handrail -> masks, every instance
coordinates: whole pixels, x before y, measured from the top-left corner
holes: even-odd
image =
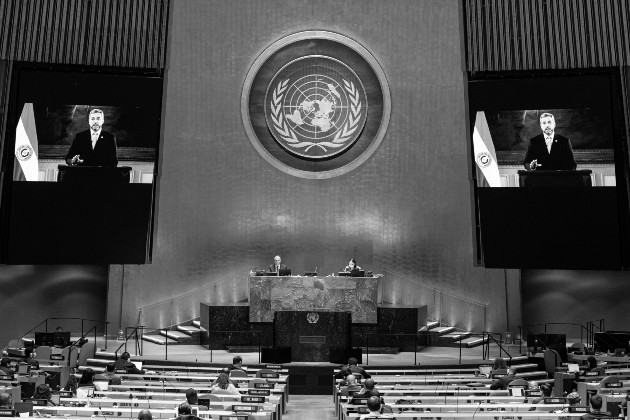
[[[483,342],[487,349],[487,353],[488,359],[490,354],[490,339],[499,347],[499,356],[503,358],[502,352],[505,352],[509,359],[509,363],[511,366],[512,358],[510,353],[506,350],[505,350],[501,344],[501,342],[503,339],[503,333],[494,333],[485,331],[481,334],[483,334]],[[494,337],[494,335],[499,335],[499,342]],[[486,343],[485,337],[488,336],[488,342]],[[486,359],[485,354],[484,355],[484,359]]]
[[[426,284],[419,279],[411,277],[388,268],[383,268],[383,272],[386,277],[391,277],[396,280],[404,286],[398,289],[390,286],[395,281],[388,281],[383,284],[381,295],[384,302],[388,300],[392,303],[396,303],[396,300],[407,299],[406,295],[399,295],[400,291],[405,289],[407,284],[411,285],[418,294],[417,301],[427,306],[427,316],[441,323],[444,322],[448,325],[461,327],[466,330],[483,330],[487,328],[487,311],[488,305],[469,298],[457,295]],[[450,310],[459,307],[464,308],[464,311],[454,310]],[[445,305],[449,305],[449,309],[445,309]]]
[[[138,329],[143,329],[147,327],[139,325],[134,328],[133,329],[131,333],[126,337],[124,341],[114,352],[115,356],[115,360],[118,360],[118,352],[124,345],[126,351],[127,342],[135,333],[136,341],[136,345],[138,345],[138,335],[137,333]],[[126,331],[128,328],[132,328],[132,327],[125,327]]]
[[[414,365],[418,365],[417,360],[417,354],[418,340],[419,334],[415,333],[412,334],[408,333],[394,333],[386,334],[365,332],[366,340],[366,361],[365,365],[369,365],[369,335],[377,335],[381,337],[386,336],[414,336]]]
[[[539,327],[543,325],[545,337],[547,334],[547,326],[554,325],[565,325],[580,326],[580,342],[584,343],[584,333],[586,333],[586,343],[587,347],[592,347],[594,344],[594,331],[597,327],[600,331],[604,331],[605,320],[604,318],[593,321],[587,321],[586,326],[580,323],[560,322],[551,322],[535,324],[530,324],[519,326],[520,341],[519,348],[519,353],[522,349],[523,331],[531,334],[531,330],[527,327]],[[594,323],[599,322],[599,327]],[[546,338],[545,340],[545,348],[547,345]]]
[[[105,348],[107,348],[107,336],[108,326],[109,322],[89,319],[77,317],[49,317],[42,321],[34,327],[29,330],[21,336],[18,340],[22,339],[32,332],[38,328],[43,324],[45,324],[45,332],[48,332],[48,320],[81,320],[81,335],[84,339],[84,323],[85,321],[97,323],[90,331],[100,325],[105,325]],[[95,334],[95,342],[96,340],[96,332]]]
[[[232,280],[241,274],[245,275],[251,271],[249,269],[244,271],[240,271],[231,275],[228,275],[225,279],[215,281],[210,284],[204,286],[189,292],[167,299],[157,302],[138,308],[139,312],[173,301],[198,294],[203,290],[208,289],[222,283]]]
[[[410,278],[393,270],[384,267],[383,271],[387,271],[413,283],[419,284],[433,291],[438,292],[444,295],[450,296],[455,298],[461,300],[483,307],[487,307],[489,305],[474,301],[474,300],[449,293],[431,286],[429,286],[424,283]]]
[[[261,331],[249,330],[216,330],[214,331],[207,331],[208,335],[208,348],[210,351],[210,363],[214,362],[213,361],[213,351],[211,338],[214,333],[251,333],[257,335],[258,339],[258,353],[259,359],[258,363],[261,364],[261,346],[260,337]]]

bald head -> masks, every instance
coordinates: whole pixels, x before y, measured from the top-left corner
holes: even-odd
[[[347,384],[350,385],[355,385],[356,383],[356,378],[355,376],[351,374],[346,377]]]
[[[140,420],[154,420],[150,411],[146,409],[144,409],[140,411],[140,412],[137,419]]]
[[[538,382],[534,381],[530,381],[528,384],[528,389],[532,391],[538,391],[540,390],[540,386],[539,386]]]

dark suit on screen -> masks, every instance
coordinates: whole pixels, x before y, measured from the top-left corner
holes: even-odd
[[[117,149],[115,137],[112,134],[105,131],[101,131],[99,138],[93,150],[92,147],[91,134],[90,130],[77,133],[66,157],[66,161],[69,165],[71,160],[77,154],[83,162],[78,165],[83,166],[104,166],[113,167],[117,166]]]
[[[560,135],[554,134],[551,150],[549,153],[543,133],[530,139],[530,143],[523,163],[526,169],[530,170],[530,164],[533,160],[537,160],[541,170],[576,170],[576,163],[573,154],[573,150],[569,139]]]

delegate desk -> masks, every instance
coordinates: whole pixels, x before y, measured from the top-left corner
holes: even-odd
[[[340,277],[336,276],[316,277],[288,276],[249,276],[249,322],[273,322],[275,312],[284,310],[301,311],[326,310],[334,312],[341,312],[346,311],[352,313],[352,323],[364,323],[373,324],[377,323],[377,306],[382,298],[382,275],[378,274],[373,277]]]
[[[53,416],[69,416],[85,418],[102,417],[106,420],[116,417],[131,418],[137,418],[140,409],[132,407],[113,408],[106,410],[96,407],[72,407],[54,406],[56,407],[46,406],[40,410],[41,414]],[[219,410],[214,410],[210,411],[199,411],[198,417],[203,418],[210,418],[215,419],[222,415],[234,415],[235,411]],[[152,418],[176,418],[175,411],[171,409],[151,409]],[[247,412],[247,414],[252,416],[257,420],[272,420],[272,413],[266,412]]]

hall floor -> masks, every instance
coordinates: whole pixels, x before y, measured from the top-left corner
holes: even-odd
[[[291,395],[287,413],[283,415],[283,420],[333,420],[337,419],[334,413],[334,405],[332,395]]]

